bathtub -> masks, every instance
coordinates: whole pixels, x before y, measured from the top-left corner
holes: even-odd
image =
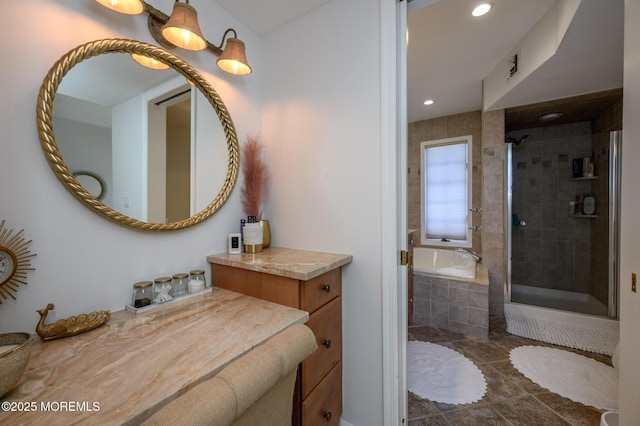
[[[440,249],[421,247],[415,247],[413,250],[413,271],[433,275],[440,275],[463,278],[476,279],[477,261],[468,253],[462,252],[458,252],[448,249]]]

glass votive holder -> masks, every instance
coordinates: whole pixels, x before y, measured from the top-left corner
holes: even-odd
[[[162,277],[154,279],[154,303],[162,303],[170,300],[173,298],[171,293],[172,287],[171,283],[172,279],[171,277]]]
[[[152,281],[143,281],[134,284],[133,286],[132,307],[139,308],[150,305],[153,301],[154,296],[153,294]]]
[[[178,297],[187,294],[189,291],[188,286],[189,274],[185,273],[179,273],[173,275],[172,280],[172,293],[173,297]]]
[[[206,287],[206,280],[204,270],[194,270],[190,272],[188,285],[189,293],[193,293],[204,290]]]

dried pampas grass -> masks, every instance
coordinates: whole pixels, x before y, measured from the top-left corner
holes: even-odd
[[[255,216],[259,221],[262,217],[262,211],[264,198],[266,194],[267,172],[267,168],[266,164],[262,159],[262,146],[256,136],[250,136],[242,148],[242,173],[244,180],[244,185],[241,192],[242,198],[242,205],[247,216]]]

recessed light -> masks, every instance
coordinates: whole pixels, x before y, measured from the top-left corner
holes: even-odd
[[[492,6],[492,4],[488,2],[484,2],[479,4],[473,9],[472,14],[474,17],[478,17],[482,16],[486,14],[491,10]]]
[[[552,112],[554,113],[550,113],[544,114],[538,117],[539,120],[544,121],[551,121],[559,118],[563,115],[562,114],[561,112]]]
[[[430,99],[425,101],[424,100],[424,105],[430,105],[434,104],[434,101]]]

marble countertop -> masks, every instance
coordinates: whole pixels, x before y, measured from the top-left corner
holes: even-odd
[[[329,271],[345,265],[352,261],[352,255],[330,253],[284,248],[270,247],[259,253],[254,254],[246,253],[235,255],[224,253],[207,256],[208,263],[223,265],[302,280],[308,280]]]
[[[104,326],[81,335],[44,342],[36,336],[28,366],[19,384],[2,399],[5,404],[0,412],[0,424],[102,424],[138,424],[162,406],[202,381],[213,376],[229,363],[293,324],[306,322],[309,315],[305,312],[214,287],[211,293],[185,300],[137,315],[126,311],[116,311]],[[13,403],[14,411],[4,410],[6,402]]]

